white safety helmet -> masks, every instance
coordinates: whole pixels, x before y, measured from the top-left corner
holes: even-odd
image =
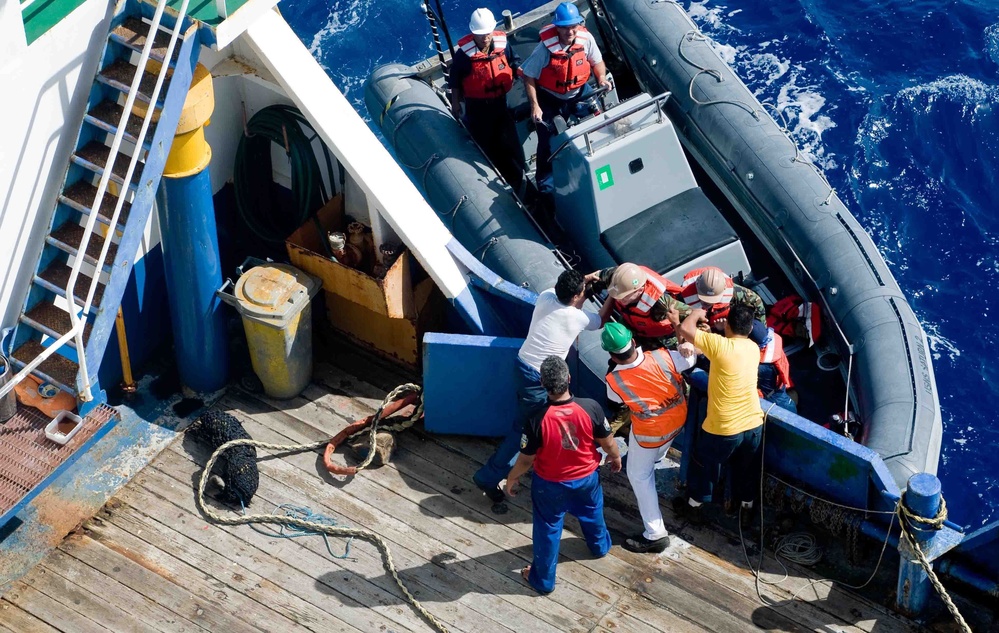
[[[497,22],[492,12],[486,8],[478,8],[472,13],[469,25],[470,32],[475,35],[486,35],[492,33],[495,29]]]

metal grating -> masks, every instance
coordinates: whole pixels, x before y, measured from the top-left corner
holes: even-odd
[[[68,283],[71,272],[70,267],[63,263],[59,262],[52,263],[44,270],[38,276],[58,288],[64,289]],[[74,290],[74,295],[78,303],[82,305],[83,301],[92,281],[91,277],[84,275],[82,272],[78,275]],[[95,291],[93,301],[93,305],[100,305],[101,300],[105,288],[104,284],[99,282]]]
[[[125,45],[137,52],[141,52],[146,42],[150,26],[137,17],[129,17],[110,33],[113,40]],[[150,57],[160,62],[164,61],[166,54],[170,37],[169,33],[159,29],[154,38],[154,42],[150,52]],[[180,47],[176,45],[175,49],[178,53]]]
[[[121,58],[99,72],[98,78],[121,92],[128,93],[133,77],[138,68]],[[150,102],[152,93],[157,79],[157,75],[150,73],[151,65],[147,65],[147,70],[140,81],[137,99],[146,103]],[[160,105],[165,95],[171,77],[168,73],[160,92]]]
[[[0,514],[7,512],[70,457],[106,423],[119,414],[112,408],[102,404],[84,419],[83,428],[65,445],[56,444],[45,437],[44,430],[50,420],[35,409],[19,405],[17,414],[5,424],[0,425]]]
[[[79,208],[85,209],[84,213],[89,213],[97,192],[97,187],[88,182],[82,180],[68,186],[63,192],[61,197],[73,203]],[[118,198],[107,191],[102,201],[98,213],[99,218],[103,219],[105,224],[109,223],[114,211]],[[130,209],[130,203],[126,200],[123,204],[119,219],[119,224],[123,224],[127,221],[128,213]]]
[[[110,153],[110,147],[98,141],[91,141],[75,152],[76,156],[86,162],[104,170]],[[132,157],[124,153],[118,153],[112,168],[112,174],[116,177],[117,181],[123,183],[130,162]],[[133,173],[133,183],[138,181],[143,167],[141,159],[137,164]]]
[[[55,305],[51,303],[40,302],[24,315],[28,319],[45,327],[61,336],[70,331],[72,324],[69,313]],[[92,329],[92,323],[86,322],[84,329],[84,343],[88,342],[90,333]]]
[[[78,364],[62,356],[57,352],[39,364],[38,370],[63,385],[69,387],[75,387],[78,368]],[[26,365],[32,361],[44,351],[45,347],[38,340],[29,340],[13,351],[12,357]]]
[[[104,100],[90,110],[88,115],[105,123],[109,129],[115,129],[121,118],[124,107],[110,100]],[[133,144],[137,142],[143,119],[133,111],[126,123],[126,133],[124,138]],[[145,144],[148,145],[154,134],[156,123],[151,120],[145,139]]]
[[[51,233],[51,238],[58,243],[68,248],[64,249],[71,254],[76,254],[85,232],[85,228],[73,222],[67,222]],[[96,265],[103,246],[104,237],[95,231],[92,235],[85,251],[85,258],[87,262]],[[112,243],[109,248],[104,265],[110,267],[114,260],[117,250],[117,244]]]

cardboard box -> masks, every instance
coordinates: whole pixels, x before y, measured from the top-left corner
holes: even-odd
[[[329,324],[380,355],[414,368],[419,366],[422,334],[442,321],[446,304],[442,295],[428,276],[414,286],[414,276],[423,272],[405,248],[381,279],[331,260],[322,242],[329,231],[345,231],[342,197],[337,196],[316,214],[323,231],[310,219],[285,240],[289,258],[293,265],[323,281]]]

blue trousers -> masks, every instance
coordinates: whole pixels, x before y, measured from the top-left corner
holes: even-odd
[[[584,114],[578,111],[579,102],[593,94],[594,90],[588,83],[583,85],[577,95],[568,99],[560,99],[541,89],[537,88],[538,102],[541,109],[543,123],[536,125],[537,141],[535,178],[538,190],[544,193],[552,192],[554,184],[551,179],[552,169],[550,158],[552,152],[551,141],[554,132],[551,128],[554,118],[560,115],[567,121],[572,116],[580,116]]]
[[[796,405],[792,399],[787,393],[786,388],[783,387],[772,392],[769,396],[764,399],[775,404],[780,407],[797,414]]]
[[[690,498],[702,502],[711,502],[715,486],[719,484],[723,467],[728,465],[732,484],[732,499],[737,502],[754,502],[759,491],[762,452],[761,447],[763,424],[757,427],[731,436],[722,436],[706,432],[702,429],[697,438],[694,453],[694,462],[691,466],[688,488]]]
[[[531,415],[547,402],[547,393],[540,383],[540,375],[536,370],[521,361],[519,356],[515,362],[516,379],[519,386],[517,391],[518,405],[518,414],[514,418],[506,435],[487,462],[472,477],[477,485],[487,488],[496,487],[507,475],[515,462],[520,450],[524,425]]]
[[[556,577],[556,568],[565,513],[575,515],[580,524],[586,544],[594,557],[603,557],[611,548],[611,539],[605,523],[603,512],[603,495],[598,473],[594,471],[591,475],[579,479],[562,482],[551,482],[541,478],[535,473],[532,479],[533,532],[533,560],[528,579],[533,588],[542,593],[550,593],[554,588]]]

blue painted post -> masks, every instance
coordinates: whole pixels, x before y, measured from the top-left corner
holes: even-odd
[[[204,128],[213,110],[214,100],[210,72],[198,63],[164,171],[157,202],[176,359],[182,384],[194,393],[208,393],[224,388],[228,379],[228,345],[224,313],[216,292],[223,284],[209,169],[211,149],[204,137]]]
[[[911,617],[919,616],[925,609],[932,585],[915,554],[904,535],[899,541],[900,566],[897,587],[896,605],[899,611]],[[926,473],[919,473],[909,478],[903,502],[911,513],[927,519],[936,517],[940,505],[941,493],[941,483],[936,476]],[[904,519],[909,532],[924,552],[928,551],[930,544],[938,530],[928,529],[918,523]]]

